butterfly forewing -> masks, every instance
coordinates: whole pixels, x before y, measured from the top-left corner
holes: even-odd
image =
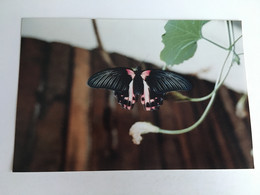
[[[159,70],[150,70],[150,74],[147,76],[146,77],[145,81],[146,81],[152,91],[158,94],[167,93],[165,92],[174,91],[183,91],[190,90],[191,88],[191,83],[181,76],[169,71]]]
[[[125,68],[124,68],[118,67],[120,68],[113,68],[109,69],[99,72],[96,73],[89,78],[88,83],[89,86],[95,88],[104,88],[112,90],[123,91],[128,90],[129,85],[132,80],[131,76],[129,75],[128,74]]]

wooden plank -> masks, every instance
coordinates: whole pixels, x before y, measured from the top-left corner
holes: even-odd
[[[21,41],[20,66],[19,76],[18,93],[17,105],[16,120],[15,144],[13,168],[13,171],[28,171],[32,159],[34,144],[35,146],[35,132],[34,132],[36,116],[38,113],[38,109],[39,99],[37,99],[36,92],[39,91],[39,87],[43,77],[42,72],[43,67],[48,59],[48,53],[49,47],[46,42],[28,38],[22,38]]]
[[[183,150],[182,150],[186,157],[184,160],[184,164],[186,169],[190,169],[207,166],[205,165],[208,164],[206,157],[205,159],[205,154],[202,140],[204,136],[203,137],[203,132],[201,131],[199,127],[189,132],[182,135],[178,135],[182,144]],[[177,114],[178,112],[178,116],[177,120],[179,121],[179,125],[177,129],[181,129],[186,128],[194,124],[199,118],[202,113],[205,106],[205,105],[200,104],[196,104],[188,102],[184,102],[180,103],[176,103],[175,113]],[[196,79],[195,79],[191,77],[189,79],[193,85],[193,89],[189,92],[189,96],[193,97],[195,96],[199,96],[205,91],[202,91],[198,84]],[[200,109],[197,113],[194,108],[196,108],[198,105]]]
[[[181,150],[179,136],[177,135],[168,135],[162,134],[162,150],[161,152],[163,157],[162,162],[163,168],[166,169],[176,169],[180,168],[181,169],[185,168],[185,162],[184,155]],[[159,114],[160,112],[160,127],[163,129],[177,129],[179,126],[178,121],[176,117],[176,114],[173,114],[172,110],[175,109],[174,104],[172,101],[165,100],[162,107],[166,107],[170,109],[160,109]]]
[[[159,134],[154,134],[153,133],[149,134],[143,135],[143,139],[141,145],[139,146],[140,150],[140,159],[141,169],[160,169],[162,168],[161,155],[161,151],[160,153],[161,148],[159,144]],[[154,113],[159,111],[153,111],[149,112],[144,110],[143,106],[138,101],[138,120],[141,121],[149,122],[153,124],[155,124],[154,115]]]
[[[91,145],[91,149],[89,159],[88,170],[106,170],[107,166],[107,160],[110,154],[108,135],[109,136],[108,130],[106,129],[104,124],[105,110],[107,106],[108,102],[108,95],[106,94],[106,90],[102,89],[91,89],[90,92],[92,95],[91,99],[92,101],[90,107],[90,112],[89,116],[91,132],[90,133]],[[106,68],[108,67],[102,58],[98,50],[93,50],[91,53],[91,75],[94,73]]]
[[[252,147],[251,143],[247,140],[251,140],[251,136],[248,134],[248,130],[251,131],[250,126],[246,126],[246,125],[243,120],[242,120],[236,116],[235,111],[235,104],[232,100],[229,93],[228,89],[227,89],[223,87],[220,91],[220,95],[223,101],[224,106],[226,111],[233,126],[233,130],[230,129],[233,138],[229,144],[234,148],[236,155],[236,168],[247,168],[252,167],[252,157],[251,153]]]
[[[186,134],[179,134],[181,135],[177,135],[180,145],[179,145],[181,152],[183,156],[184,161],[183,168],[188,169],[192,168],[193,166],[192,152],[190,147],[189,144],[188,135]],[[181,129],[190,125],[191,123],[192,125],[192,120],[190,121],[188,121],[186,115],[187,113],[185,112],[187,108],[188,105],[184,103],[178,106],[176,104],[173,109],[175,111],[171,114],[176,114],[176,129]]]
[[[222,152],[221,152],[224,158],[225,166],[224,168],[238,168],[236,164],[237,163],[235,158],[234,155],[236,155],[233,150],[231,144],[232,146],[231,136],[230,131],[233,131],[233,127],[229,119],[229,116],[225,109],[224,102],[225,100],[221,98],[218,91],[218,93],[216,97],[216,101],[213,106],[213,112],[211,116],[212,119],[216,121],[215,123],[217,128],[216,127],[216,131],[218,138],[218,142]],[[223,87],[218,90],[221,91]]]
[[[62,164],[63,156],[63,141],[62,136],[64,125],[64,113],[67,112],[63,102],[56,101],[48,109],[48,111],[43,118],[39,119],[36,126],[36,133],[37,141],[35,145],[34,151],[34,155],[32,161],[30,165],[30,171],[59,171],[63,170]]]
[[[41,116],[38,120],[36,127],[37,142],[34,150],[34,154],[31,165],[31,171],[51,171],[64,170],[65,149],[68,120],[68,108],[70,95],[70,88],[72,64],[72,48],[68,45],[57,43],[51,43],[48,64],[46,64],[44,86],[44,91],[40,98],[44,100],[41,105],[43,111]]]
[[[69,121],[67,135],[66,157],[65,166],[65,170],[70,171],[74,170],[77,171],[81,171],[86,170],[87,166],[87,162],[89,149],[89,128],[88,124],[90,123],[88,115],[90,104],[90,88],[86,86],[86,82],[90,74],[90,55],[88,51],[79,48],[75,48],[74,53],[75,53],[74,62],[73,78],[72,85],[70,103]]]
[[[68,91],[70,90],[69,86],[71,83],[71,73],[73,69],[72,68],[72,47],[68,45],[54,42],[50,44],[51,49],[50,51],[49,62],[47,72],[46,84],[47,86],[45,96],[47,103],[54,101],[54,99],[64,98],[64,96],[68,97]]]
[[[114,150],[115,156],[113,169],[116,170],[136,170],[140,169],[139,152],[139,146],[133,144],[132,141],[131,137],[129,135],[129,130],[132,125],[136,122],[135,118],[131,112],[122,108],[119,104],[117,104],[113,116],[114,116],[113,123],[113,127],[117,132],[117,136],[118,142]]]
[[[217,119],[214,114],[213,106],[204,120],[192,133],[192,144],[198,149],[195,155],[199,162],[198,166],[195,168],[225,168],[223,156],[222,152],[226,153],[225,148],[221,153],[218,143],[216,139],[216,132],[219,128]],[[202,97],[210,93],[214,88],[214,84],[206,81],[196,79],[196,89],[200,89],[199,96]],[[193,113],[198,116],[197,120],[201,116],[208,104],[209,100],[200,102],[196,103],[193,103]],[[197,92],[194,92],[194,97],[198,96]],[[218,100],[215,100],[214,104],[218,104]]]
[[[189,142],[189,134],[182,134],[180,135],[163,135],[163,141],[162,139],[165,165],[166,168],[174,169],[179,168],[185,169],[192,168],[195,162],[195,158],[193,158],[194,151]],[[168,98],[164,102],[160,109],[160,116],[162,127],[169,130],[177,130],[185,128],[191,125],[195,122],[193,117],[187,117],[188,113],[192,113],[191,104],[186,102],[178,103],[173,100]]]

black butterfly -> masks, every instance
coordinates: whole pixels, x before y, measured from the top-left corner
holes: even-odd
[[[107,89],[114,90],[114,93],[122,107],[128,110],[132,109],[139,96],[141,96],[141,103],[143,104],[146,111],[157,110],[163,102],[163,98],[166,92],[174,91],[187,90],[191,90],[191,83],[181,76],[169,71],[154,69],[141,71],[139,67],[135,70],[128,68],[119,67],[117,68],[112,68],[101,71],[96,73],[89,78],[88,83],[89,86],[95,88],[103,88]]]

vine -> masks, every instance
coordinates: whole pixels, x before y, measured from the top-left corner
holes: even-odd
[[[177,96],[177,101],[182,101],[199,102],[204,101],[210,99],[207,106],[199,119],[195,123],[188,127],[183,129],[175,130],[170,130],[162,129],[147,122],[138,122],[131,126],[129,134],[133,137],[133,142],[139,145],[142,139],[142,134],[151,133],[176,134],[181,134],[189,132],[193,130],[201,124],[205,119],[207,115],[213,104],[216,94],[219,89],[223,84],[229,73],[234,63],[240,64],[240,59],[239,55],[244,55],[242,54],[236,54],[236,44],[242,37],[242,35],[236,39],[235,38],[233,24],[231,21],[227,21],[227,27],[229,43],[229,47],[227,48],[203,36],[201,30],[204,24],[205,24],[209,21],[168,21],[165,27],[166,33],[162,36],[165,47],[161,53],[161,59],[167,63],[163,68],[163,70],[167,68],[167,66],[179,64],[186,60],[190,59],[194,54],[196,50],[197,46],[197,41],[200,39],[204,40],[228,52],[222,66],[218,77],[215,83],[213,91],[209,94],[203,97],[197,98],[191,98],[180,94],[175,92],[174,96]],[[231,55],[232,57],[231,62],[228,67],[226,72],[224,75],[224,70],[227,65],[227,62]],[[244,97],[241,101],[245,99]]]

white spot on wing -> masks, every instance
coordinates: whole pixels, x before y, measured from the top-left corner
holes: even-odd
[[[129,93],[128,91],[129,96],[129,100],[133,105],[133,99],[134,95],[133,90],[133,80],[132,80],[129,85]]]
[[[146,107],[146,103],[149,103],[150,101],[150,96],[149,87],[145,81],[143,79],[144,91],[143,95],[144,99],[144,102],[142,102],[144,105],[146,110],[148,111],[151,109],[148,107]]]

